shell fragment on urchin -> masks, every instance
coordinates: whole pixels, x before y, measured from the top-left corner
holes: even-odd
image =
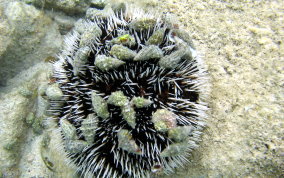
[[[61,130],[65,150],[70,160],[77,167],[78,173],[85,177],[133,177],[137,178],[147,177],[162,172],[168,174],[173,172],[175,168],[185,164],[190,153],[196,146],[203,126],[207,108],[204,98],[207,91],[207,75],[202,63],[195,50],[190,39],[185,39],[189,35],[164,19],[135,9],[127,8],[125,12],[113,13],[108,16],[100,16],[84,21],[80,20],[81,25],[67,35],[65,42],[65,48],[59,56],[59,60],[54,63],[54,77],[63,94],[62,100],[52,100],[50,105],[59,107],[50,107]],[[58,101],[61,105],[55,105]]]

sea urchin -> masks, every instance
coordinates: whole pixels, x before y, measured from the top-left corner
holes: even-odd
[[[167,16],[158,16],[149,14],[136,9],[127,8],[126,10],[118,13],[113,12],[106,16],[80,21],[81,25],[75,28],[65,39],[65,48],[59,56],[59,60],[54,63],[54,77],[56,81],[55,86],[62,91],[62,97],[58,97],[51,100],[51,109],[60,129],[64,145],[64,149],[72,163],[76,165],[79,174],[85,177],[101,177],[105,178],[112,177],[149,177],[153,174],[158,174],[162,172],[167,174],[173,172],[174,168],[182,166],[187,162],[187,158],[191,151],[195,147],[204,123],[206,105],[203,99],[206,92],[206,73],[188,34],[182,30],[175,24],[168,20]]]

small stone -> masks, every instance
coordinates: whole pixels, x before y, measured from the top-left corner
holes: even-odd
[[[84,32],[83,32],[81,36],[80,45],[78,46],[82,47],[90,45],[92,43],[98,38],[102,35],[102,31],[95,23],[89,22],[85,22],[88,24],[85,24],[86,28]]]
[[[69,121],[65,119],[61,119],[60,121],[60,125],[62,133],[63,134],[65,139],[68,140],[73,140],[78,139],[78,137],[76,133],[76,129]]]
[[[118,59],[112,57],[108,57],[104,55],[98,55],[95,60],[94,64],[101,70],[104,71],[108,71],[108,70],[117,68],[122,65],[126,63],[125,62]]]
[[[181,155],[188,152],[189,146],[188,147],[188,142],[183,142],[181,143],[175,143],[170,145],[163,150],[160,155],[162,157],[170,157],[174,156]]]
[[[146,107],[152,104],[153,102],[151,100],[143,98],[144,97],[133,97],[131,101],[131,104],[135,105],[137,108],[141,108]]]
[[[121,108],[122,115],[123,117],[132,128],[135,128],[136,123],[135,118],[135,112],[127,98],[123,93],[122,91],[115,91],[117,92],[112,92],[108,99],[108,103],[119,107]]]
[[[150,37],[146,42],[147,45],[159,45],[163,42],[165,30],[165,28],[161,28],[163,29],[160,29],[154,32],[152,36],[150,36]]]
[[[180,29],[173,29],[172,33],[176,36],[178,37],[187,43],[191,48],[195,49],[192,39],[188,32],[184,30]]]
[[[167,55],[163,57],[159,60],[159,65],[162,67],[166,68],[170,68],[170,69],[174,68],[178,65],[185,53],[185,50],[183,49],[181,49],[173,52],[169,55]]]
[[[135,139],[134,141],[131,134],[128,130],[124,129],[122,129],[117,133],[118,139],[118,144],[119,142],[118,146],[122,149],[131,153],[140,154],[141,154],[141,150],[137,144],[135,143]]]
[[[129,60],[134,58],[137,53],[133,51],[128,48],[121,45],[116,45],[112,46],[112,47],[110,51],[110,54],[115,57],[121,60]]]
[[[122,35],[111,40],[111,43],[114,44],[120,44],[122,45],[131,47],[135,45],[136,44],[135,39],[134,37],[128,34],[123,34],[125,35]]]
[[[97,92],[92,92],[92,97],[91,95],[93,108],[95,112],[97,115],[98,116],[104,119],[108,118],[109,116],[109,114],[107,104],[105,100],[100,96],[95,93]]]
[[[178,127],[170,129],[168,132],[168,134],[169,138],[176,142],[182,142],[186,140],[191,132],[193,131],[193,127],[191,126],[178,126]]]
[[[134,21],[129,24],[129,27],[137,31],[144,30],[149,30],[147,29],[152,28],[154,27],[156,23],[156,19],[148,18],[139,18],[141,19],[133,20]]]
[[[90,47],[87,46],[79,49],[78,50],[75,55],[74,60],[74,65],[73,63],[74,69],[73,67],[74,75],[76,75],[77,76],[80,70],[85,63],[86,63],[91,50]]]
[[[174,39],[176,43],[176,45],[178,50],[176,51],[182,51],[180,52],[185,54],[181,57],[184,59],[188,60],[192,60],[194,55],[197,55],[192,53],[195,52],[195,49],[188,45],[189,44],[185,42],[185,41],[178,37],[174,37]]]
[[[49,85],[46,90],[46,94],[49,99],[54,100],[61,100],[63,96],[63,94],[60,88],[59,89],[59,85],[58,83],[54,83],[54,84]]]
[[[117,92],[112,92],[108,99],[108,103],[116,106],[122,107],[128,104],[128,100],[126,96],[124,95],[122,91],[115,91]]]
[[[163,52],[159,47],[154,45],[149,45],[151,46],[145,46],[140,50],[136,56],[135,55],[134,61],[145,61],[151,59],[158,59],[162,57],[163,57]]]
[[[122,115],[123,117],[132,128],[135,128],[136,124],[135,114],[136,114],[134,109],[132,108],[130,104],[126,104],[128,105],[122,107],[121,110],[122,108]]]
[[[66,150],[68,150],[68,152],[73,153],[79,153],[83,151],[83,149],[87,147],[88,145],[89,144],[85,141],[81,140],[67,140],[65,146],[66,146]]]
[[[94,139],[96,132],[95,132],[98,126],[97,123],[98,125],[98,119],[94,114],[90,114],[82,121],[80,129],[81,130],[83,135],[88,143],[88,144],[92,144],[94,141]]]
[[[162,132],[167,132],[168,130],[176,127],[176,117],[173,112],[169,111],[165,109],[159,109],[153,114],[152,119],[152,121],[156,130]]]

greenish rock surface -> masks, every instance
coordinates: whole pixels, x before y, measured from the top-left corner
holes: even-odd
[[[124,95],[122,91],[118,91],[116,92],[112,92],[108,99],[108,103],[116,106],[122,107],[128,104],[128,100],[126,96]]]
[[[188,138],[190,134],[194,129],[192,126],[179,126],[175,128],[169,130],[168,133],[169,138],[176,142],[180,142],[184,141]]]
[[[41,11],[30,5],[28,5],[22,2],[12,1],[7,1],[4,3],[0,2],[0,13],[1,17],[0,24],[0,60],[1,64],[0,69],[0,87],[6,86],[8,80],[16,76],[20,72],[27,69],[31,66],[58,52],[62,43],[62,38],[58,30],[57,24],[55,23]]]
[[[66,150],[68,150],[68,152],[73,153],[77,153],[82,152],[83,149],[88,146],[88,143],[86,141],[80,140],[68,140],[70,141],[65,141]]]
[[[91,50],[87,45],[86,47],[85,47],[78,49],[78,50],[75,55],[74,62],[74,70],[73,68],[74,72],[74,76],[75,74],[76,76],[80,73],[79,72],[83,66],[87,61],[89,54]]]
[[[125,119],[129,125],[133,128],[135,128],[136,124],[136,120],[135,113],[136,115],[134,108],[130,106],[129,102],[128,104],[122,107],[121,109],[122,111],[121,110],[122,114],[124,120]]]
[[[80,47],[83,47],[88,45],[94,41],[90,40],[91,39],[99,38],[102,34],[102,32],[100,28],[96,25],[92,23],[92,25],[89,24],[89,25],[86,24],[84,25],[88,27],[85,27],[84,31],[83,31],[81,36]]]
[[[120,148],[126,151],[136,154],[141,154],[141,150],[135,142],[135,141],[132,137],[131,133],[128,130],[124,129],[120,129],[122,130],[118,131],[117,136],[118,136],[119,148]]]
[[[92,92],[91,96],[92,100],[92,105],[95,112],[99,117],[104,118],[108,118],[109,116],[108,108],[107,103],[102,97],[97,94],[95,93],[97,92]]]
[[[121,111],[123,117],[132,128],[135,128],[136,122],[135,114],[136,114],[134,109],[128,99],[124,94],[122,91],[115,91],[117,92],[112,92],[108,99],[108,103],[116,106],[120,107]]]
[[[121,45],[116,45],[112,46],[112,47],[110,51],[110,54],[121,60],[130,60],[134,58],[137,53],[133,51],[128,48]]]
[[[43,131],[42,127],[42,120],[37,120],[37,117],[44,116],[41,113],[41,109],[36,106],[38,96],[29,97],[23,96],[20,92],[24,86],[29,86],[29,90],[33,93],[37,90],[38,84],[43,83],[47,80],[48,66],[39,64],[30,69],[30,71],[24,71],[20,73],[21,79],[16,78],[10,81],[11,83],[10,87],[3,91],[0,95],[0,128],[1,126],[0,134],[1,138],[0,147],[0,169],[3,175],[10,177],[17,177],[21,174],[21,170],[19,167],[22,158],[21,151],[26,144],[25,140],[28,139],[31,130],[31,135],[35,136],[35,132],[40,133]],[[32,109],[37,111],[35,113],[31,113]],[[29,131],[29,124],[31,129]]]
[[[145,46],[140,50],[136,56],[135,55],[134,61],[144,61],[152,59],[158,59],[162,57],[163,57],[163,52],[158,46],[152,45],[148,45],[150,46]]]
[[[176,67],[184,55],[185,54],[185,50],[184,49],[181,49],[177,50],[173,52],[169,55],[167,55],[163,57],[159,60],[159,64],[161,67],[168,68],[172,68]]]
[[[96,131],[95,131],[98,127],[98,117],[94,114],[89,114],[82,122],[80,129],[82,132],[82,134],[85,138],[88,143],[89,144],[95,143],[94,142]]]
[[[108,71],[108,70],[117,68],[122,65],[126,63],[125,62],[115,58],[106,56],[104,55],[98,55],[97,57],[96,55],[95,66],[97,67],[101,70],[104,71]]]
[[[28,4],[32,4],[39,8],[52,9],[58,10],[70,15],[79,15],[84,13],[90,4],[90,0],[83,0],[85,1],[79,0],[59,0],[61,1],[55,0],[23,0]]]
[[[60,122],[60,126],[62,133],[63,134],[65,139],[68,140],[73,140],[78,139],[78,136],[76,134],[76,129],[69,121],[65,119],[61,119]]]
[[[146,42],[147,45],[159,45],[163,42],[164,34],[166,29],[165,28],[161,28],[163,29],[160,29],[154,32],[152,36],[150,36],[150,37]]]

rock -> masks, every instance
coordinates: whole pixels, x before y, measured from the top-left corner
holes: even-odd
[[[141,150],[137,144],[136,144],[134,139],[133,139],[131,134],[128,130],[124,129],[122,129],[117,133],[118,137],[119,147],[120,148],[131,153],[137,154],[141,154]]]
[[[92,92],[92,105],[95,112],[98,116],[105,119],[109,117],[108,107],[106,102],[102,97],[97,94],[95,93],[97,92]]]
[[[105,19],[114,15],[114,10],[113,12],[112,8],[107,6],[108,7],[103,8],[105,9],[89,8],[86,12],[86,18],[93,20],[96,18],[100,18]]]
[[[74,24],[76,21],[76,19],[72,17],[66,15],[62,13],[50,12],[52,13],[48,14],[51,18],[54,18],[54,20],[58,25],[59,29],[58,29],[60,32],[60,34],[64,35],[68,33],[74,26]]]
[[[76,133],[76,128],[66,119],[61,119],[60,121],[60,125],[61,131],[64,136],[64,139],[69,140],[73,140],[78,139],[78,137]]]
[[[95,63],[94,63],[96,67],[98,67],[100,70],[105,71],[106,71],[117,68],[122,65],[126,63],[125,62],[115,58],[104,56],[106,55],[98,55],[97,57],[96,55]]]
[[[145,61],[151,59],[158,59],[162,57],[163,57],[163,52],[158,46],[150,45],[148,46],[144,46],[138,53],[133,60],[136,61]]]
[[[106,5],[106,0],[91,0],[91,7],[99,9],[103,9]]]
[[[124,95],[122,91],[115,91],[117,92],[112,92],[108,99],[108,104],[110,104],[121,107],[125,106],[128,102],[128,100],[126,96]]]
[[[10,25],[7,20],[8,19],[2,18],[0,20],[0,59],[3,54],[7,49],[7,48],[10,44],[12,40],[11,35],[12,33]],[[2,17],[4,16],[4,12],[1,8],[0,10],[0,16]]]
[[[112,47],[110,51],[110,54],[117,58],[121,60],[130,60],[134,58],[137,53],[124,46],[120,45],[116,45],[112,46]]]
[[[37,7],[39,8],[52,9],[59,11],[61,11],[69,15],[79,15],[84,13],[89,6],[90,4],[90,0],[81,1],[77,0],[59,0],[61,1],[55,0],[47,0],[49,1],[43,0],[23,0],[28,4],[32,4]]]
[[[44,80],[46,80],[47,69],[45,64],[41,63],[33,68],[29,71],[23,72],[10,83],[14,83],[15,86],[11,85],[11,87],[6,90],[3,90],[0,96],[0,128],[0,136],[2,141],[0,143],[0,168],[3,174],[4,175],[10,177],[18,177],[16,176],[19,172],[17,166],[21,158],[21,150],[26,138],[28,130],[28,126],[27,122],[38,131],[41,132],[42,129],[38,129],[40,124],[39,120],[35,119],[36,114],[28,114],[33,108],[36,101],[34,97],[26,97],[22,95],[20,91],[23,85],[26,86],[30,86],[30,91],[37,91],[37,84],[39,84]],[[25,118],[28,117],[28,120]]]
[[[6,7],[0,8],[0,14],[3,14],[5,18],[1,18],[0,23],[0,33],[0,63],[1,61],[0,70],[0,79],[1,77],[0,85],[5,86],[8,79],[10,79],[23,70],[27,69],[31,66],[58,52],[61,46],[62,42],[61,36],[58,30],[58,26],[49,18],[45,14],[38,10],[34,7],[23,3],[24,2],[9,2]]]

